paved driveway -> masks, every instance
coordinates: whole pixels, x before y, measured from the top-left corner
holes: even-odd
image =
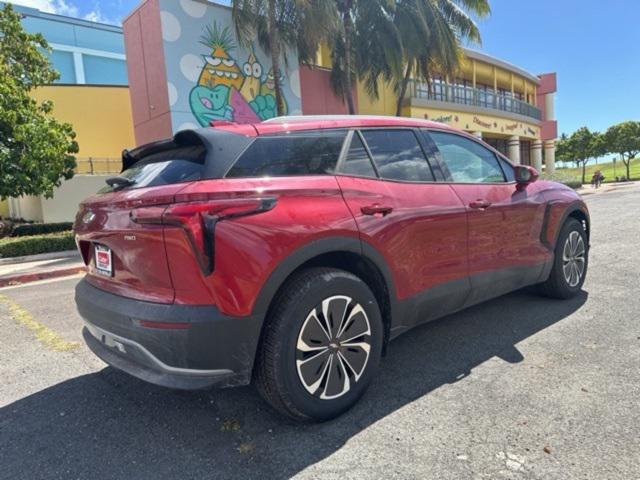
[[[175,392],[148,385],[104,365],[81,344],[79,320],[72,301],[76,278],[0,290],[0,421],[0,478],[15,479],[55,478],[127,479],[214,478],[298,478],[543,479],[640,479],[640,260],[639,187],[588,197],[593,223],[590,273],[583,294],[568,302],[546,300],[526,292],[515,293],[419,328],[392,343],[380,375],[360,403],[345,416],[323,425],[303,426],[292,424],[272,413],[251,388],[205,392]]]

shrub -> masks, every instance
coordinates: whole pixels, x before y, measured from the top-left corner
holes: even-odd
[[[577,189],[581,187],[582,183],[580,178],[567,172],[561,170],[557,170],[551,174],[543,173],[541,176],[542,179],[562,183],[570,187],[570,188]]]
[[[24,237],[12,237],[0,239],[0,257],[4,258],[9,257],[15,257],[45,253],[72,250],[76,248],[74,236],[73,232],[65,232],[61,233],[57,233]]]
[[[70,231],[74,223],[70,222],[62,222],[60,223],[35,223],[18,225],[14,227],[10,236],[15,237],[31,236],[52,233]]]

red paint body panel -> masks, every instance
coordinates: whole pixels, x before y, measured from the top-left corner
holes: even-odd
[[[469,275],[521,265],[540,264],[550,259],[551,253],[540,241],[540,234],[543,222],[545,209],[545,200],[542,194],[537,191],[535,182],[520,191],[512,184],[453,184],[452,187],[468,210],[469,259]],[[492,204],[486,209],[471,208],[472,202],[487,201]]]
[[[195,304],[215,304],[225,314],[235,316],[249,315],[253,308],[257,295],[267,279],[280,262],[298,248],[319,239],[331,236],[344,236],[358,238],[358,231],[354,220],[345,204],[335,177],[329,176],[310,177],[284,177],[269,179],[230,179],[195,182],[187,186],[179,195],[206,193],[213,199],[246,196],[275,197],[277,201],[276,207],[270,211],[237,219],[220,221],[215,228],[215,272],[207,278],[199,272],[183,233],[178,229],[167,228],[165,232],[169,262],[176,289],[176,303]]]
[[[171,185],[166,187],[142,188],[91,196],[80,205],[74,228],[84,261],[89,266],[88,281],[97,287],[122,296],[160,303],[172,303],[174,299],[174,291],[166,256],[163,233],[164,227],[157,225],[137,225],[130,220],[130,213],[133,208],[145,205],[166,205],[173,201],[174,195],[185,185]],[[113,259],[113,277],[106,277],[96,272],[93,266],[94,244],[102,245],[111,248]],[[82,217],[89,212],[93,213],[93,219],[85,224]]]
[[[338,180],[345,199],[358,224],[362,239],[381,252],[392,272],[396,290],[395,295],[398,300],[406,299],[439,284],[467,277],[467,225],[465,208],[447,183],[402,183],[344,176],[339,176]],[[363,214],[362,208],[374,204],[392,207],[392,212],[384,216]]]

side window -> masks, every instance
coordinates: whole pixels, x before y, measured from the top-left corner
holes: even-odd
[[[507,183],[508,182],[514,182],[515,180],[515,175],[513,166],[510,163],[499,157],[500,163],[500,164],[505,175]]]
[[[432,172],[413,131],[397,129],[389,130],[378,129],[361,131],[368,146],[380,176],[385,179],[407,181],[435,181]]]
[[[369,156],[358,134],[354,132],[350,146],[341,169],[341,173],[358,176],[373,177],[377,177]]]
[[[445,164],[453,181],[464,183],[482,183],[505,182],[505,177],[494,153],[474,141],[460,135],[434,131],[429,131],[430,135],[439,149],[443,163]]]
[[[228,178],[274,176],[292,176],[333,174],[346,136],[346,130],[328,131],[308,132],[283,135],[258,137],[237,160],[226,176]]]

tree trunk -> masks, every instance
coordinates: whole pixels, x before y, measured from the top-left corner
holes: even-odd
[[[587,161],[585,160],[586,161],[582,161],[582,184],[585,184],[586,178],[586,165]]]
[[[277,23],[276,0],[268,0],[269,12],[269,39],[271,54],[272,66],[272,70],[274,78],[274,85],[275,99],[277,111],[277,115],[281,116],[285,115],[283,98],[282,97],[282,86],[280,82],[280,44],[279,33]]]
[[[353,97],[352,84],[351,36],[352,29],[351,8],[352,3],[351,0],[345,0],[344,4],[343,21],[345,51],[344,64],[344,81],[345,85],[343,86],[345,98],[347,102],[348,112],[352,115],[356,113],[356,111]]]
[[[407,88],[409,83],[413,65],[413,61],[409,61],[406,67],[405,74],[402,81],[401,90],[398,97],[397,101],[396,116],[401,116],[402,108],[402,104],[405,97]]]
[[[628,182],[630,179],[630,168],[631,160],[630,158],[626,160],[625,160],[623,156],[623,163],[625,164],[626,172],[626,176]]]

